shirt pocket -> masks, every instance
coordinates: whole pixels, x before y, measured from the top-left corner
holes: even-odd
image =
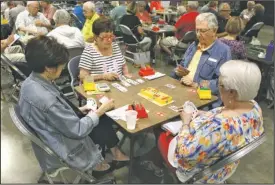
[[[200,77],[203,79],[207,80],[211,80],[214,75],[215,71],[215,70],[217,66],[219,59],[210,58],[210,56],[205,63],[204,63],[200,72]]]

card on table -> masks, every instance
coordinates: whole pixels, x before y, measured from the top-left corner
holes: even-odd
[[[135,80],[139,83],[144,83],[144,80],[140,79],[137,79]]]
[[[117,83],[112,83],[111,85],[115,88],[122,92],[127,92],[128,90],[123,86]]]
[[[176,112],[178,112],[178,107],[176,106],[172,106],[168,107],[168,108]]]
[[[109,101],[109,98],[105,96],[104,96],[100,98],[99,101],[102,105],[103,104]]]
[[[172,89],[176,88],[176,86],[171,84],[166,84],[165,86]]]

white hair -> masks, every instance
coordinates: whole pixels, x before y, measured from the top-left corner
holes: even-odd
[[[258,91],[260,87],[261,79],[261,73],[259,67],[254,63],[246,61],[236,60],[230,60],[222,65],[220,68],[220,73],[221,81],[224,86],[225,90],[236,90],[238,95],[237,101],[249,101],[253,99],[257,96]]]
[[[186,8],[185,7],[181,5],[182,6],[178,6],[177,9],[177,13],[180,15],[184,14],[185,12],[186,14]]]
[[[54,13],[53,18],[56,24],[62,24],[69,25],[71,18],[70,14],[65,10],[64,9],[60,9],[58,10]]]
[[[95,4],[93,2],[89,1],[85,2],[83,5],[83,7],[87,7],[89,10],[94,11],[95,11]]]
[[[27,4],[27,6],[34,3],[38,3],[38,1],[28,1]]]
[[[188,7],[195,10],[198,9],[199,4],[198,1],[188,1],[187,4]]]
[[[248,1],[247,4],[248,6],[250,4],[255,5],[255,1]]]
[[[204,21],[208,22],[208,27],[213,29],[217,29],[218,27],[218,22],[216,16],[212,13],[203,13],[199,14],[196,18],[196,22],[199,21]]]

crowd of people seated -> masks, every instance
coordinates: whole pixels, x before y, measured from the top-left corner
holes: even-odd
[[[240,40],[239,36],[244,35],[256,22],[262,22],[265,10],[263,6],[252,1],[247,2],[247,9],[243,10],[239,16],[231,16],[231,8],[229,4],[211,1],[200,9],[198,1],[189,1],[184,4],[174,26],[173,35],[162,38],[158,41],[149,34],[144,31],[143,26],[152,24],[157,11],[165,11],[160,1],[122,1],[110,12],[110,16],[105,16],[98,13],[95,3],[91,1],[78,1],[72,12],[62,9],[55,8],[50,1],[28,1],[25,6],[23,2],[11,1],[5,11],[5,17],[14,30],[12,34],[5,39],[1,41],[1,54],[5,54],[12,62],[26,62],[32,73],[22,84],[19,101],[20,113],[23,118],[37,134],[39,138],[55,152],[61,158],[69,164],[84,171],[93,170],[93,176],[99,176],[117,168],[127,165],[130,158],[120,150],[118,146],[119,140],[113,127],[114,121],[104,114],[113,108],[115,99],[110,100],[102,104],[94,111],[85,106],[78,108],[84,115],[80,117],[71,106],[68,99],[59,90],[53,82],[60,77],[61,72],[69,61],[69,48],[84,48],[79,64],[79,79],[81,84],[87,76],[93,76],[95,81],[101,80],[112,81],[118,80],[122,74],[130,79],[132,76],[127,67],[126,61],[116,40],[116,36],[123,35],[123,41],[129,44],[137,42],[132,36],[121,34],[118,24],[127,26],[134,34],[141,46],[143,51],[150,51],[153,61],[155,53],[154,48],[157,45],[170,56],[172,56],[171,48],[181,43],[187,48],[181,61],[170,74],[182,85],[195,88],[202,86],[209,87],[214,95],[218,96],[218,101],[214,102],[206,111],[199,111],[198,115],[193,119],[191,114],[183,112],[179,115],[184,124],[176,138],[161,131],[157,133],[159,153],[170,167],[177,175],[180,181],[184,183],[195,173],[252,141],[264,132],[262,110],[254,99],[260,87],[261,73],[256,64],[246,61],[246,53],[244,42]],[[198,180],[197,183],[222,183],[234,173],[239,163],[238,161],[227,166]],[[37,157],[42,170],[51,170],[59,167],[58,161],[50,158],[33,145]],[[10,45],[15,41],[14,33],[25,35],[32,35],[24,48],[18,45]],[[190,31],[195,32],[197,38],[189,45],[182,40],[185,34]],[[84,26],[73,27],[71,23],[71,13],[75,14]],[[114,160],[109,165],[105,160],[107,148],[110,150]],[[248,36],[257,36],[258,32]]]

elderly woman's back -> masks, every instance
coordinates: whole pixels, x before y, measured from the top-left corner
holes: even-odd
[[[55,21],[56,28],[49,33],[48,36],[52,36],[52,37],[56,38],[59,43],[65,45],[67,49],[74,48],[84,48],[85,46],[85,42],[81,32],[78,28],[69,26],[69,23],[71,18],[69,13],[65,10],[61,9],[56,11],[53,17],[54,23]]]
[[[190,115],[183,112],[181,116],[184,124],[179,134],[174,140],[174,151],[171,164],[178,169],[176,172],[180,180],[184,182],[194,174],[203,168],[211,165],[217,161],[251,142],[258,137],[264,132],[262,112],[258,104],[253,100],[257,94],[260,85],[261,75],[259,68],[253,63],[242,61],[229,61],[220,67],[221,75],[219,82],[219,88],[222,100],[225,106],[217,108],[207,112],[201,112],[196,118],[192,120]],[[234,173],[240,161],[236,161],[211,174],[205,176],[196,182],[200,183],[222,183]],[[169,150],[173,150],[171,143]]]

